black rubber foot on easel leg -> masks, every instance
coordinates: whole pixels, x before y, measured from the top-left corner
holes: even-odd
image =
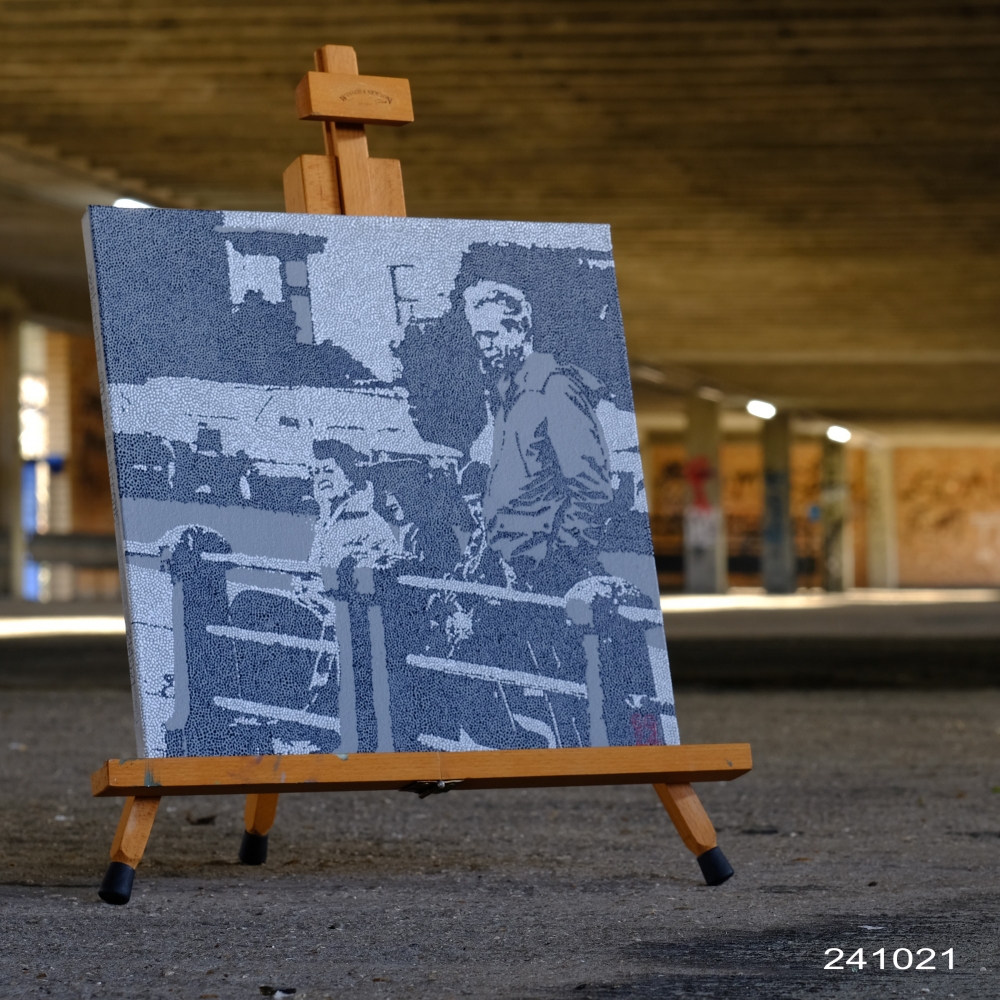
[[[267,860],[268,836],[244,832],[239,852],[239,860],[245,865],[263,865]]]
[[[124,863],[112,861],[109,866],[100,886],[98,894],[104,902],[114,905],[123,905],[129,902],[132,891],[135,873],[135,869]]]
[[[715,847],[698,856],[697,860],[701,869],[707,885],[712,886],[720,885],[726,881],[734,875],[734,870],[719,848]]]

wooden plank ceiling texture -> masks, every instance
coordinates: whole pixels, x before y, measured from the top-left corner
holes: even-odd
[[[370,129],[372,154],[402,158],[410,215],[611,222],[631,357],[666,372],[668,384],[709,382],[841,419],[920,418],[990,421],[1000,419],[1000,286],[997,268],[1000,251],[1000,2],[708,0],[511,0],[507,3],[390,1],[312,3],[6,0],[0,4],[0,279],[16,285],[35,313],[77,321],[87,316],[77,205],[62,190],[32,178],[75,171],[110,190],[141,192],[160,203],[209,208],[281,209],[281,170],[299,152],[322,151],[318,126],[294,119],[293,89],[321,42],[352,44],[363,72],[411,79],[417,121],[404,129]]]

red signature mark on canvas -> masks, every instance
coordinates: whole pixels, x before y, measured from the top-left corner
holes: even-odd
[[[630,716],[635,738],[635,745],[659,745],[656,715],[649,713],[643,713],[636,711]]]

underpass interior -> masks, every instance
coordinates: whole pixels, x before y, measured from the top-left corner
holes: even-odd
[[[955,947],[953,973],[888,970],[884,990],[992,997],[997,954],[984,928],[995,914],[998,640],[1000,636],[1000,450],[997,123],[1000,5],[879,2],[862,10],[799,4],[591,2],[407,4],[385,0],[354,7],[100,3],[0,5],[10,55],[0,67],[0,756],[5,830],[0,853],[0,919],[18,957],[4,989],[72,996],[261,995],[262,987],[296,987],[299,995],[608,996],[871,996],[873,973],[823,971],[826,947]],[[323,151],[319,126],[295,120],[294,86],[323,42],[354,45],[362,72],[410,79],[417,120],[404,128],[368,128],[372,155],[401,159],[409,216],[611,223],[644,477],[682,740],[754,743],[756,770],[703,796],[738,878],[707,890],[648,788],[477,793],[443,796],[303,796],[280,807],[272,860],[263,873],[237,868],[239,799],[180,799],[157,825],[127,917],[95,903],[117,804],[89,798],[87,776],[105,757],[135,754],[110,489],[80,218],[88,204],[282,211],[282,171],[297,154]]]

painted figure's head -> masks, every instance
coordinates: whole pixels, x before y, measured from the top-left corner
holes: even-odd
[[[523,291],[511,285],[492,280],[482,279],[464,290],[465,314],[483,357],[493,364],[497,364],[512,355],[518,360],[531,353],[532,308]]]
[[[313,443],[313,453],[315,460],[310,466],[313,488],[313,494],[323,517],[328,517],[339,503],[357,489],[357,465],[362,456],[347,444],[334,440],[318,440]]]
[[[317,463],[311,467],[313,487],[313,494],[323,516],[328,517],[336,503],[349,494],[351,490],[351,482],[337,462],[331,457]]]

